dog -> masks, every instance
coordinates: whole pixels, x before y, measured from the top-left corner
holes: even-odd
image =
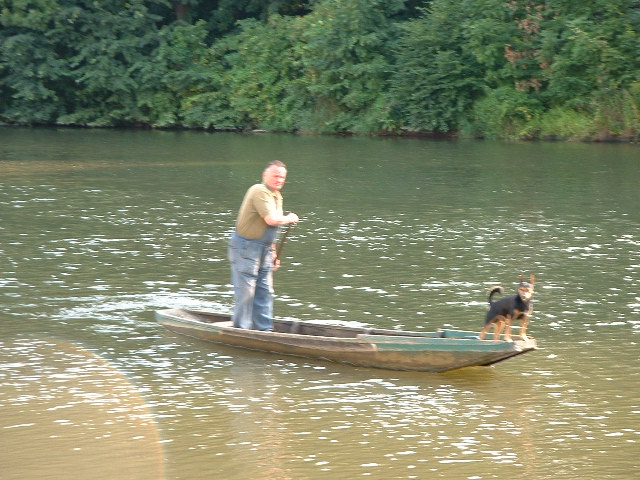
[[[525,282],[524,278],[521,274],[520,282],[517,294],[492,302],[492,296],[497,293],[503,294],[504,290],[501,286],[497,286],[490,289],[488,297],[489,307],[483,328],[479,337],[482,341],[491,328],[494,327],[494,339],[498,340],[506,326],[505,337],[506,341],[512,342],[511,333],[512,324],[514,320],[521,319],[521,335],[525,340],[527,339],[526,332],[530,316],[533,311],[532,301],[534,293],[535,275],[530,275],[530,282]]]

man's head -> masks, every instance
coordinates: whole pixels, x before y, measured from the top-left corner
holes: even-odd
[[[286,179],[287,171],[286,166],[283,162],[275,160],[269,163],[265,169],[263,173],[263,183],[272,191],[278,191],[282,189],[285,183]]]

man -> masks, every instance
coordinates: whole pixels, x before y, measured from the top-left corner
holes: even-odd
[[[272,274],[279,266],[279,260],[275,260],[275,242],[281,226],[298,223],[299,219],[295,213],[283,214],[283,199],[280,191],[285,183],[287,172],[285,164],[279,161],[274,161],[268,164],[262,175],[262,183],[254,185],[248,189],[241,205],[229,246],[229,252],[235,301],[233,316],[234,327],[267,331],[271,331],[273,327],[273,289]]]

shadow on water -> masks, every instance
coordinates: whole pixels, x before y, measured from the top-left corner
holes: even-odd
[[[0,402],[3,406],[2,457],[3,479],[48,478],[67,478],[71,474],[76,478],[112,478],[121,477],[158,480],[164,478],[164,458],[162,444],[155,419],[136,387],[118,370],[95,354],[76,346],[47,339],[22,338],[2,343],[3,355],[12,360],[2,365]]]

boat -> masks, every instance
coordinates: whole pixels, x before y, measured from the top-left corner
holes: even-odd
[[[175,333],[220,344],[247,349],[335,362],[358,366],[395,370],[429,372],[443,372],[473,366],[488,366],[537,349],[535,338],[512,335],[512,342],[503,339],[480,340],[478,332],[449,329],[441,329],[431,332],[396,330],[341,325],[334,322],[306,321],[287,319],[274,319],[272,331],[258,331],[233,327],[230,314],[208,311],[175,308],[155,311],[157,322]]]

